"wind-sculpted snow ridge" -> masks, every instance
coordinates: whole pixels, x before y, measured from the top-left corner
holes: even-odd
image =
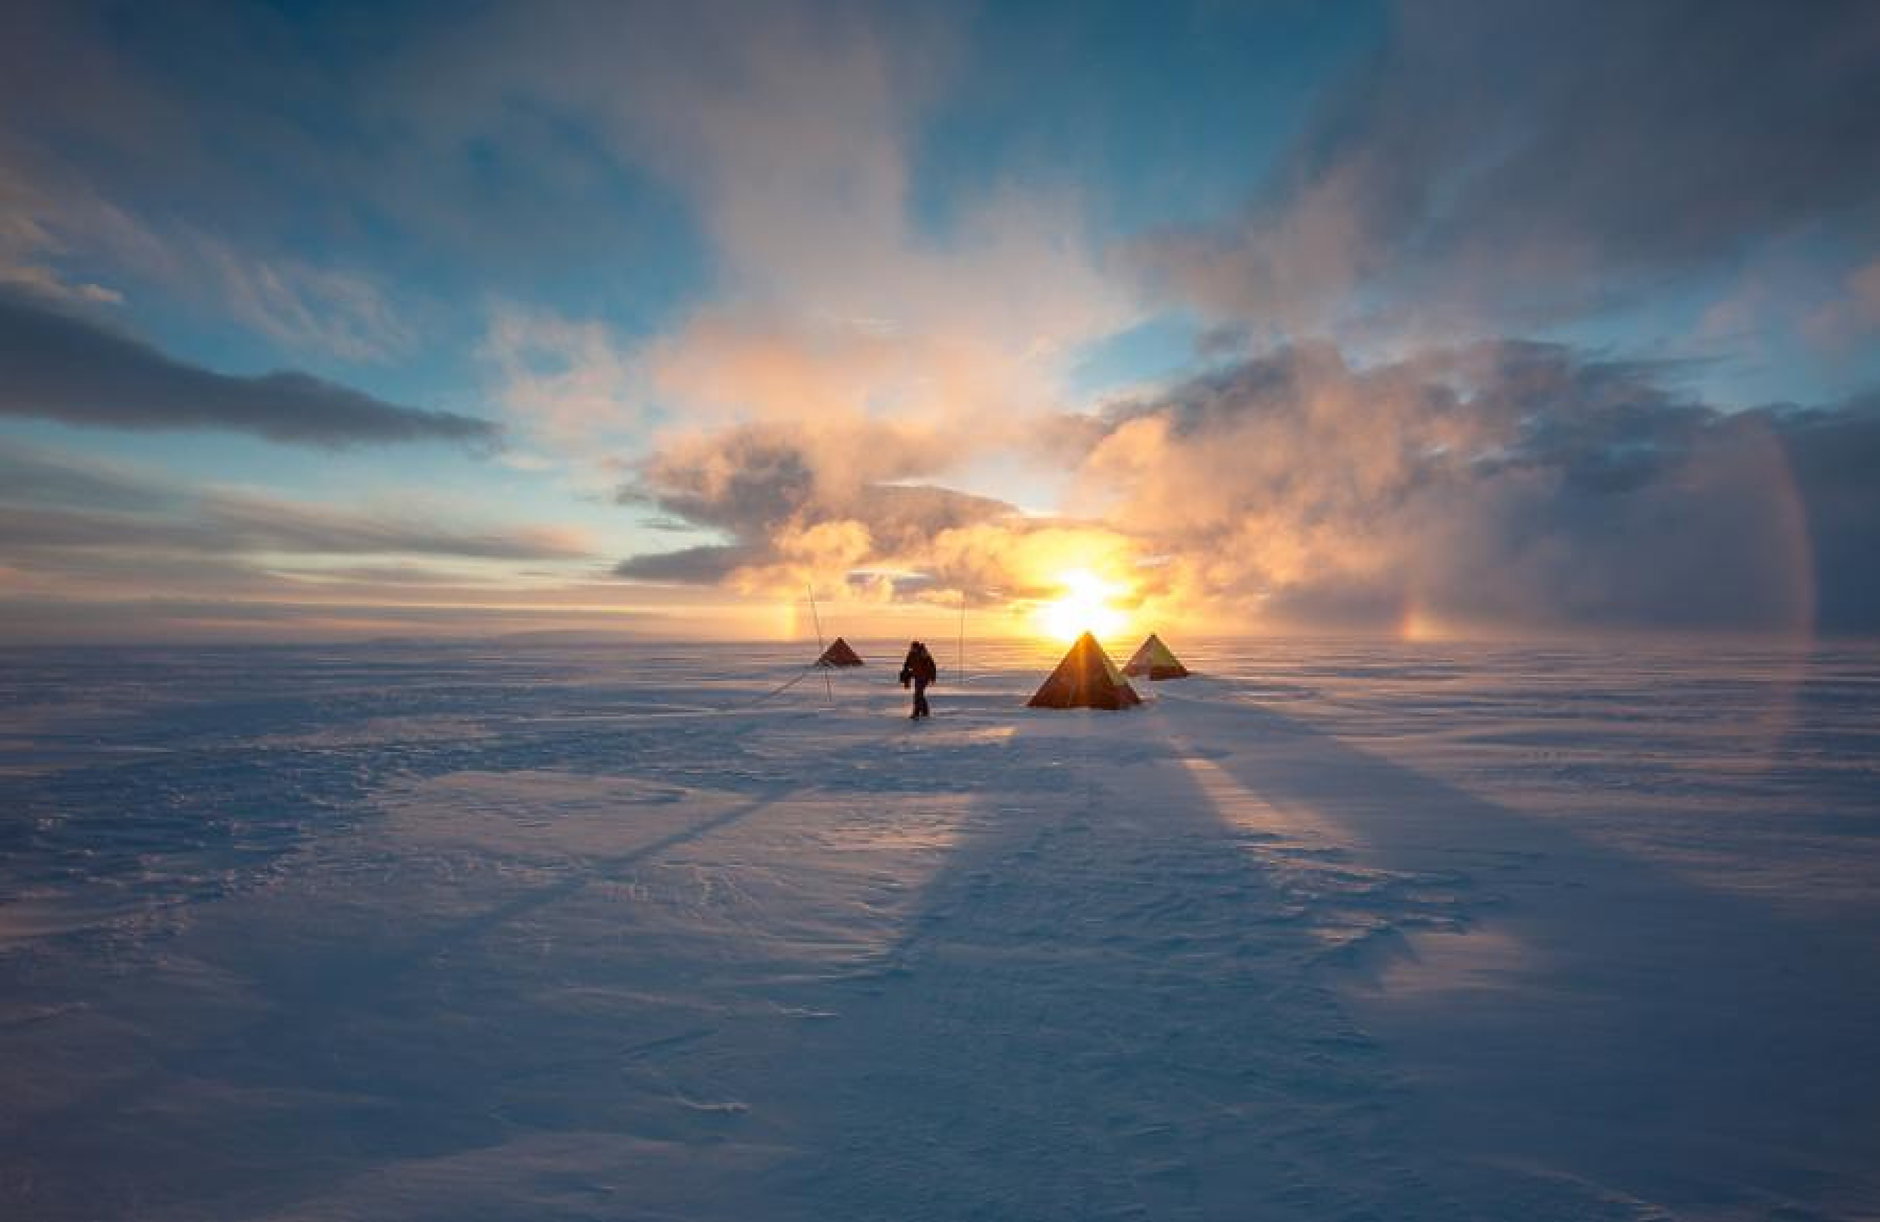
[[[419,646],[9,653],[0,684],[0,1216],[42,1219],[1000,1219],[1853,1217],[1880,1213],[1880,852],[1880,665],[1865,651],[1239,643],[1185,646],[1200,676],[1126,714],[1023,709],[1052,648],[975,645],[966,684],[945,667],[932,723],[910,726],[893,677],[864,671],[758,698],[801,671],[804,647]]]

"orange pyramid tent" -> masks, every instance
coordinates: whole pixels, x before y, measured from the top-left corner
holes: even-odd
[[[1124,667],[1122,673],[1135,677],[1145,677],[1152,681],[1187,677],[1190,673],[1156,634],[1152,633],[1142,644]]]
[[[814,664],[819,667],[858,667],[864,665],[863,661],[842,637],[838,637],[825,651]]]
[[[1114,710],[1141,704],[1141,699],[1091,634],[1086,631],[1071,647],[1061,662],[1028,702],[1028,707],[1057,708],[1087,707]]]

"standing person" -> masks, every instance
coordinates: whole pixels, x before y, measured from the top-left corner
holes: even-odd
[[[925,645],[918,641],[912,641],[899,677],[904,688],[911,684],[913,689],[913,709],[909,719],[918,719],[930,716],[930,710],[925,694],[926,687],[937,679],[938,670],[937,663]]]

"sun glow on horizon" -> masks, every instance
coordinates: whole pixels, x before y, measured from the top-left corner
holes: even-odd
[[[1034,622],[1041,633],[1069,643],[1087,630],[1100,638],[1116,634],[1125,624],[1128,618],[1124,612],[1110,605],[1112,599],[1127,592],[1125,588],[1085,570],[1072,570],[1060,574],[1057,580],[1065,592],[1058,598],[1039,604],[1034,612]]]

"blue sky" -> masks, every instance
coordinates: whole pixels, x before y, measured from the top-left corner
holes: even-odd
[[[1880,190],[1873,161],[1880,26],[1867,6],[1552,6],[1451,4],[658,5],[14,5],[0,68],[0,192],[0,443],[17,478],[0,507],[0,634],[19,639],[605,627],[746,634],[806,585],[884,625],[990,590],[1020,613],[1069,572],[1099,569],[1133,611],[1236,631],[1333,620],[1366,628],[1733,627],[1786,633],[1880,627],[1880,594],[1829,563],[1871,537],[1873,509],[1832,454],[1867,454],[1880,366]],[[1663,583],[1660,549],[1719,561],[1699,600]],[[162,497],[156,525],[72,492],[104,481]]]

